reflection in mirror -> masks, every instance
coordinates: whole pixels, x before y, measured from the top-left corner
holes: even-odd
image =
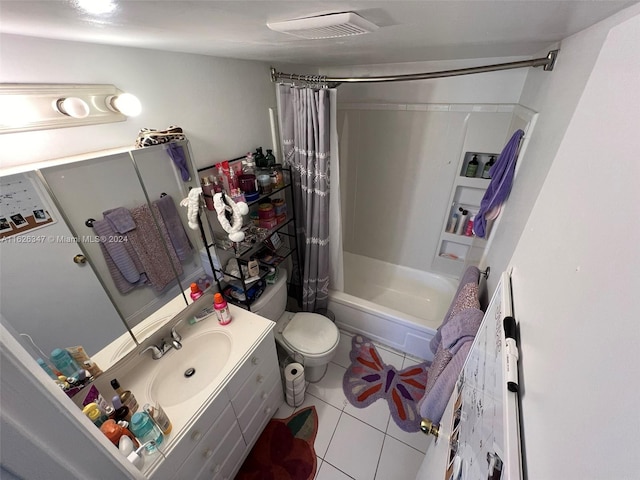
[[[21,227],[13,234],[5,229],[0,234],[4,236],[0,241],[0,310],[5,320],[20,334],[23,345],[36,358],[49,355],[54,348],[81,345],[92,355],[120,336],[130,337],[118,313],[89,264],[74,262],[74,257],[83,253],[59,211],[33,172],[8,176],[0,178],[0,196],[2,200],[2,216],[22,215],[34,228]],[[40,205],[48,221],[38,225],[33,215],[28,215],[35,205]],[[34,342],[41,351],[34,347]]]
[[[50,167],[28,176],[45,198],[54,223],[16,237],[38,236],[43,242],[4,241],[0,249],[2,257],[2,314],[17,332],[29,334],[46,355],[54,348],[82,345],[91,356],[99,352],[103,369],[108,367],[186,306],[188,302],[182,291],[204,274],[198,253],[201,241],[197,232],[186,227],[186,210],[178,205],[193,182],[185,182],[167,152],[167,144],[136,150],[125,150],[82,161]],[[124,281],[117,254],[111,254],[104,242],[105,232],[94,226],[106,223],[105,212],[111,211],[124,214],[109,220],[109,226],[114,229],[112,239],[121,255],[136,253],[130,260],[135,268]],[[124,234],[117,230],[124,227],[117,222],[129,220],[129,215],[140,223]],[[190,169],[192,164],[187,141],[179,142]],[[176,235],[169,235],[167,228],[180,232],[181,244],[176,246]],[[174,212],[174,219],[166,220],[166,209]],[[25,345],[32,354],[34,350],[28,341]],[[127,333],[128,329],[136,335],[135,339]],[[85,223],[91,218],[97,221]]]

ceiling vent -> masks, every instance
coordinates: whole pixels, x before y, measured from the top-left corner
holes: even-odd
[[[366,20],[355,13],[351,12],[339,13],[271,23],[266,24],[272,30],[308,39],[319,39],[340,37],[358,35],[372,32],[378,29],[378,26]]]

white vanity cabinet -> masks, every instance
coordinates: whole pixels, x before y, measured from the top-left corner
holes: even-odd
[[[267,423],[283,401],[283,393],[273,333],[270,331],[248,356],[226,383],[224,387],[201,413],[198,418],[188,429],[150,476],[152,480],[218,479],[232,480]]]

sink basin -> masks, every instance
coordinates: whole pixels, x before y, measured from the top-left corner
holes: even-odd
[[[218,376],[228,360],[231,350],[231,338],[224,333],[218,332],[208,332],[183,340],[183,347],[178,350],[170,350],[163,358],[156,360],[159,364],[149,387],[149,397],[164,407],[174,406],[188,400],[211,385]]]

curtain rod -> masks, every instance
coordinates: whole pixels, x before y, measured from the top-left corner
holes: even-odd
[[[272,83],[282,79],[314,83],[322,83],[331,84],[332,87],[344,83],[371,83],[405,81],[422,80],[427,79],[466,75],[495,71],[528,67],[543,67],[545,71],[552,71],[554,67],[558,52],[558,50],[551,50],[546,57],[527,60],[482,66],[459,69],[413,74],[381,76],[363,77],[332,77],[321,75],[313,75],[297,74],[278,72],[275,68],[271,68],[271,77]]]

